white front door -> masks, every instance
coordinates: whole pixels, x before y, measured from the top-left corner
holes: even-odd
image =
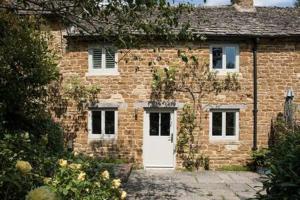
[[[174,117],[176,111],[145,111],[144,118],[144,131],[143,148],[143,152],[144,168],[175,168],[175,134],[176,134],[175,129],[175,115]]]

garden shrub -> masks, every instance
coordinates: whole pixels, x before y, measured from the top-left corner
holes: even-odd
[[[33,200],[37,199],[42,200],[52,200],[53,195],[49,198],[43,199],[42,191],[50,194],[54,193],[58,199],[87,199],[91,200],[95,199],[118,199],[127,195],[120,189],[120,182],[115,176],[111,167],[107,165],[103,165],[103,162],[99,159],[80,154],[76,155],[67,152],[61,153],[55,153],[49,150],[47,146],[47,142],[44,138],[32,140],[29,133],[18,134],[20,135],[12,134],[6,134],[3,139],[0,139],[0,197],[4,200],[18,200],[22,199]]]
[[[120,188],[121,184],[121,179],[111,179],[110,174],[107,170],[97,171],[95,170],[94,166],[90,164],[89,160],[79,163],[71,162],[68,160],[60,159],[58,162],[58,167],[55,172],[53,177],[45,180],[45,184],[46,184],[51,188],[58,194],[61,199],[72,199],[74,200],[91,199],[99,200],[104,199],[123,199],[126,197],[126,193]]]
[[[252,161],[253,162],[249,163],[249,167],[253,170],[257,170],[259,168],[268,168],[270,165],[270,150],[266,148],[262,148],[252,152]]]
[[[267,194],[263,195],[259,194],[259,199],[285,199],[289,200],[300,199],[300,136],[300,130],[299,126],[296,126],[291,129],[287,127],[280,137],[280,141],[278,139],[270,149],[270,173],[268,173],[267,178],[264,182],[264,188]]]
[[[40,119],[38,120],[32,132],[38,132],[31,134],[34,136],[30,139],[35,140],[36,138],[41,139],[43,139],[46,147],[48,150],[55,154],[58,153],[62,153],[64,150],[64,136],[62,127],[57,123],[53,121],[54,120],[49,117],[44,117],[46,118]]]
[[[25,195],[29,191],[33,188],[38,186],[42,184],[42,175],[50,175],[53,170],[53,164],[56,160],[56,156],[49,152],[46,148],[43,140],[32,142],[28,133],[19,133],[19,135],[15,134],[8,134],[4,135],[4,138],[0,140],[0,195],[2,199],[24,199]]]
[[[57,65],[57,58],[54,51],[52,51],[48,42],[51,36],[45,32],[39,31],[33,16],[29,17],[21,16],[11,12],[0,11],[0,18],[0,86],[0,134],[4,134],[3,130],[10,130],[11,135],[15,130],[28,132],[35,131],[36,122],[43,118],[47,110],[47,88],[50,83],[57,80],[59,76]],[[41,134],[44,132],[37,132],[36,133]]]

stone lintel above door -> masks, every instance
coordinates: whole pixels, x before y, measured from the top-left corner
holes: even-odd
[[[162,101],[141,101],[134,103],[134,107],[137,108],[168,108],[179,109],[183,108],[184,104],[176,101],[168,100],[164,100]]]

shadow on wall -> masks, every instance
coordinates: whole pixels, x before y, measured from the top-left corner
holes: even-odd
[[[126,162],[132,163],[136,163],[136,157],[133,153],[134,151],[132,150],[134,145],[133,140],[129,140],[126,144],[125,141],[121,140],[96,140],[98,141],[93,141],[89,144],[94,155],[98,157],[113,160],[122,160]]]

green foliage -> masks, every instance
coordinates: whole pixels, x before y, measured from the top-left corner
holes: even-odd
[[[32,200],[41,199],[42,192],[49,189],[49,193],[53,192],[62,199],[118,199],[124,193],[119,187],[115,187],[115,181],[111,179],[105,179],[99,174],[108,169],[111,178],[115,177],[112,167],[112,165],[103,164],[104,160],[82,155],[75,155],[67,153],[60,153],[54,154],[47,146],[47,139],[41,138],[39,141],[31,139],[28,133],[18,135],[12,134],[6,134],[4,138],[0,140],[0,195],[2,200],[17,200],[26,198]],[[39,187],[44,185],[50,186],[48,189]],[[83,172],[86,174],[79,177]],[[31,192],[27,195],[29,191]]]
[[[195,116],[194,110],[191,105],[186,104],[183,108],[181,116],[180,123],[181,124],[180,129],[178,133],[177,146],[177,151],[178,153],[185,152],[190,149],[190,143],[193,143],[194,141],[193,132],[195,128],[195,121],[196,117]]]
[[[30,135],[28,133],[18,134],[19,135],[11,134],[6,134],[3,139],[0,140],[0,184],[0,195],[4,200],[9,199],[23,199],[28,191],[42,183],[42,174],[49,176],[53,168],[53,164],[56,159],[52,152],[47,149],[46,141],[43,139],[38,140],[40,141],[30,139]],[[32,170],[29,170],[24,173],[16,168],[17,163],[22,160],[28,162],[32,168]],[[26,164],[25,164],[25,168],[29,167]],[[24,166],[24,163],[18,163]]]
[[[259,195],[259,199],[300,199],[300,141],[300,128],[296,125],[291,129],[289,125],[284,126],[280,126],[280,131],[277,132],[277,138],[281,138],[275,141],[270,148],[270,173],[267,174],[267,177],[263,184],[264,184],[264,188],[268,193],[265,195]]]
[[[174,92],[189,93],[194,103],[201,101],[203,97],[213,93],[217,95],[223,91],[238,91],[240,88],[240,86],[238,78],[238,74],[234,73],[229,73],[224,76],[218,76],[217,72],[213,72],[209,70],[208,64],[205,62],[199,62],[199,58],[193,54],[192,49],[190,49],[186,52],[178,49],[178,56],[179,62],[184,63],[178,67],[178,64],[174,65],[171,67],[162,69],[160,68],[155,68],[153,73],[152,92],[152,98],[159,99],[163,97],[166,99],[170,98],[174,98]]]
[[[252,152],[252,157],[253,163],[250,164],[256,169],[257,167],[261,167],[268,168],[270,165],[269,157],[270,151],[268,149],[264,148],[257,150]]]
[[[250,171],[250,170],[247,166],[235,165],[225,165],[221,167],[217,170],[224,171]]]
[[[35,128],[35,121],[44,117],[46,108],[47,86],[50,82],[57,79],[58,75],[54,53],[49,49],[47,41],[50,37],[45,33],[41,34],[41,32],[37,31],[35,21],[28,18],[19,16],[1,11],[0,14],[0,85],[0,130],[4,129],[29,131]]]
[[[73,76],[68,79],[63,87],[63,90],[66,98],[69,98],[73,100],[77,103],[79,107],[85,103],[90,102],[94,102],[97,96],[96,96],[100,91],[100,87],[97,85],[84,85],[78,76]]]
[[[300,0],[297,0],[295,4],[296,7],[300,7]]]
[[[176,72],[176,67],[169,67],[171,68],[166,68],[162,69],[160,68],[156,69],[153,75],[152,87],[155,97],[158,98],[161,96],[161,91],[164,91],[164,97],[167,98],[173,97],[173,93],[175,89],[175,85],[176,77],[175,78]]]
[[[194,168],[199,169],[200,167],[204,167],[207,171],[209,168],[209,158],[202,155],[199,156],[199,146],[195,144],[195,141],[193,133],[196,126],[195,119],[196,119],[195,115],[195,111],[193,107],[187,104],[186,104],[183,109],[181,116],[180,123],[180,129],[178,133],[177,140],[177,144],[176,149],[179,156],[182,159],[183,163],[183,167],[184,167],[189,170],[193,170]]]
[[[120,199],[122,192],[121,188],[120,190],[121,183],[119,179],[110,179],[110,172],[103,170],[99,170],[95,167],[95,163],[91,163],[89,159],[85,160],[79,159],[75,159],[75,162],[63,159],[58,161],[58,166],[52,178],[46,179],[46,184],[50,187],[59,195],[61,199],[72,199],[76,200],[87,199],[91,200],[94,199]]]
[[[196,39],[202,39],[200,34],[195,35],[191,34],[189,20],[179,23],[179,19],[183,12],[189,13],[193,8],[191,5],[183,4],[176,6],[171,6],[169,1],[163,0],[125,0],[110,0],[105,3],[105,6],[102,5],[103,0],[86,1],[79,2],[76,0],[65,1],[57,0],[46,0],[41,4],[39,0],[22,0],[13,5],[15,10],[23,9],[29,5],[33,6],[37,10],[45,10],[58,14],[66,27],[73,25],[76,27],[77,33],[91,35],[101,35],[101,41],[113,42],[116,46],[120,47],[129,48],[134,46],[138,46],[146,39],[148,42],[157,41],[157,39],[163,39],[171,43],[179,40]],[[142,33],[140,34],[131,34],[134,33]],[[105,24],[105,26],[100,25]]]
[[[63,121],[63,120],[67,118],[73,122],[71,123],[62,124],[64,132],[64,138],[65,146],[71,148],[71,144],[76,136],[76,130],[80,130],[80,127],[84,126],[85,120],[84,120],[87,108],[89,106],[97,102],[97,95],[100,91],[100,87],[97,85],[87,85],[77,76],[70,76],[65,81],[61,80],[56,82],[49,87],[49,109],[51,113],[55,114],[55,116]],[[76,105],[77,109],[75,114],[73,111],[73,115],[67,115],[70,104]]]

